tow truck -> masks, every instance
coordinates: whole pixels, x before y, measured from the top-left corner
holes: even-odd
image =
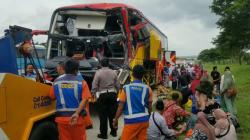
[[[55,103],[51,101],[48,95],[50,87],[45,81],[43,77],[42,70],[40,70],[34,65],[36,72],[38,76],[37,82],[26,78],[20,75],[17,64],[17,56],[16,47],[21,46],[27,41],[32,40],[32,30],[25,28],[17,26],[10,26],[10,28],[5,31],[5,35],[0,38],[0,139],[3,140],[46,140],[54,140],[58,139],[58,134],[56,126],[54,122],[55,107]],[[34,64],[34,58],[29,54],[25,54],[23,59],[27,59]]]

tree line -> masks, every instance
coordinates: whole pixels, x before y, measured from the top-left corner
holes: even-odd
[[[249,53],[246,52],[250,49],[250,0],[213,0],[213,1],[210,7],[211,11],[219,17],[216,24],[220,31],[218,35],[214,38],[212,42],[216,48],[206,49],[200,52],[198,59],[202,61],[209,62],[229,60],[237,60],[240,65],[244,61],[249,63],[250,59]]]

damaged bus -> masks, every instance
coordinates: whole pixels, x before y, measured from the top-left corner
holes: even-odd
[[[128,66],[129,68],[133,68],[134,65],[139,64],[144,65],[147,71],[145,78],[146,81],[151,84],[161,83],[164,64],[165,63],[163,52],[167,50],[167,37],[138,10],[134,7],[123,4],[113,3],[100,3],[96,4],[85,4],[62,7],[55,10],[52,16],[48,34],[47,49],[47,62],[45,66],[49,75],[53,77],[56,77],[55,67],[59,62],[75,56],[75,54],[82,54],[80,61],[80,67],[79,71],[84,75],[84,78],[89,84],[99,67],[99,61],[104,57],[109,58],[111,65],[110,67],[115,70]]]

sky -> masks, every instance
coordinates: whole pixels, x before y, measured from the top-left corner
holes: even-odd
[[[213,38],[219,33],[219,30],[215,24],[218,18],[213,14],[209,8],[213,0],[21,0],[0,0],[0,36],[2,36],[5,28],[6,30],[9,25],[17,25],[29,28],[34,29],[48,30],[52,13],[57,8],[63,6],[88,3],[108,2],[123,3],[128,4],[138,9],[166,35],[167,35],[168,39],[169,50],[175,50],[178,57],[179,56],[183,56],[198,55],[201,50],[211,48],[215,46],[211,43]],[[40,42],[46,42],[46,36],[41,36],[39,37],[35,37],[34,40]]]

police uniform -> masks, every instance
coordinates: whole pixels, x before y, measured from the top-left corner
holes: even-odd
[[[124,86],[122,91],[118,98],[120,102],[124,102],[123,115],[124,113],[124,123],[125,123],[122,134],[121,139],[122,140],[131,140],[136,139],[145,140],[147,135],[147,129],[149,125],[149,114],[148,109],[151,104],[152,100],[152,91],[150,87],[144,84],[143,84],[141,80],[136,80],[132,83]]]
[[[50,96],[52,99],[56,99],[56,117],[55,121],[56,121],[58,125],[59,135],[60,140],[86,140],[86,136],[85,127],[83,121],[83,117],[78,117],[77,124],[73,126],[70,125],[70,119],[71,117],[75,112],[79,106],[80,102],[84,99],[86,100],[92,97],[91,96],[87,83],[83,80],[83,81],[78,80],[76,75],[68,74],[64,74],[55,80],[53,85],[50,91]],[[87,114],[85,113],[87,112],[84,113],[84,109],[81,114]]]
[[[119,84],[117,80],[117,74],[112,70],[107,67],[102,67],[101,69],[96,72],[95,76],[93,81],[92,88],[93,93],[95,93],[97,97],[98,109],[99,113],[100,125],[100,136],[104,138],[107,137],[108,121],[109,119],[109,123],[111,131],[110,134],[114,136],[116,136],[116,130],[113,126],[112,124],[112,120],[114,119],[117,107],[117,91],[119,87]]]

